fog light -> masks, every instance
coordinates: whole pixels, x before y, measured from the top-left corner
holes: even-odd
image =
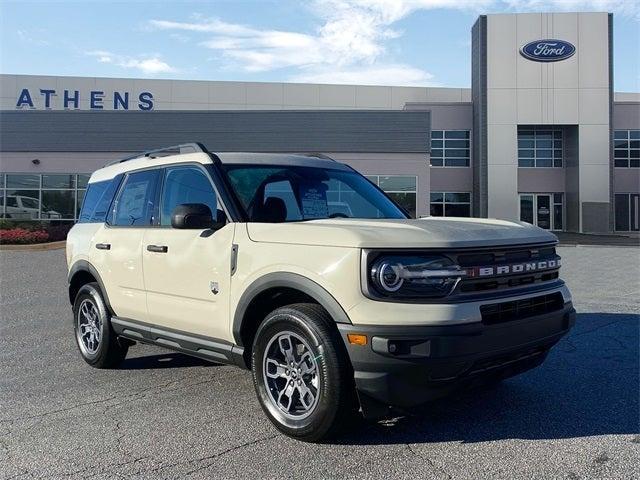
[[[347,337],[350,344],[357,345],[366,345],[367,343],[367,339],[366,335],[360,334],[348,334]]]

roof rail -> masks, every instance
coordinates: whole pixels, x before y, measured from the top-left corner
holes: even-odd
[[[298,154],[307,157],[311,157],[335,161],[333,158],[325,154],[317,152],[306,152]]]
[[[197,142],[191,142],[162,148],[144,151],[124,158],[115,160],[106,164],[104,167],[125,162],[131,160],[141,158],[156,158],[164,156],[177,155],[189,153],[197,153],[195,152],[209,153],[205,146],[201,143]]]

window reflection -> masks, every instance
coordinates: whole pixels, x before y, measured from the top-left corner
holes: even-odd
[[[42,202],[41,219],[74,219],[75,209],[75,192],[72,190],[42,190]]]
[[[367,175],[366,177],[372,182],[380,187],[391,199],[409,213],[412,218],[416,218],[417,212],[417,176],[391,175]]]
[[[7,190],[5,201],[5,217],[9,219],[22,220],[37,220],[39,217],[40,208],[39,191],[35,190]]]
[[[69,189],[75,188],[75,175],[42,175],[42,188]]]
[[[90,174],[38,174],[0,173],[0,218],[19,220],[77,220],[86,187]]]
[[[6,180],[6,188],[40,188],[40,176],[36,174],[8,174]]]
[[[468,192],[430,192],[430,210],[431,216],[464,217],[471,217],[471,194]]]
[[[433,130],[431,133],[431,142],[430,165],[436,167],[468,167],[470,164],[470,130]]]
[[[614,136],[614,155],[615,167],[620,168],[636,168],[640,167],[640,130],[616,130]]]
[[[561,129],[556,128],[532,126],[527,127],[519,126],[517,134],[518,146],[518,167],[540,167],[544,168],[559,167],[563,167],[563,133]]]

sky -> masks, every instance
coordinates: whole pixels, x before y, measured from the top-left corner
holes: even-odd
[[[471,28],[479,14],[546,11],[606,11],[614,13],[614,87],[616,91],[640,91],[640,0],[295,0],[129,1],[125,2],[89,0],[79,2],[59,1],[0,0],[0,72],[14,74],[215,80],[469,87],[471,82]]]

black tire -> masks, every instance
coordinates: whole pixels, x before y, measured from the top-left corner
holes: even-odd
[[[332,320],[325,310],[317,304],[292,304],[279,308],[270,313],[261,324],[255,336],[252,353],[252,374],[258,399],[265,413],[275,427],[288,436],[304,441],[317,442],[330,438],[356,418],[357,404],[352,370],[344,346]],[[319,388],[315,406],[305,413],[305,418],[293,418],[289,417],[279,408],[273,395],[273,387],[268,386],[265,370],[265,355],[267,348],[276,340],[281,350],[279,334],[290,332],[305,341],[310,351],[310,355],[316,363],[317,381]],[[301,406],[299,389],[296,397]],[[283,380],[285,384],[290,381],[288,377]]]
[[[82,358],[93,367],[101,369],[115,368],[123,362],[128,350],[128,344],[119,341],[111,325],[109,313],[97,283],[89,283],[82,286],[76,296],[73,309],[73,315],[74,337]],[[86,317],[82,312],[83,308],[93,309],[97,318],[96,325],[101,337],[94,348],[90,348],[82,338],[83,325],[87,323]]]

